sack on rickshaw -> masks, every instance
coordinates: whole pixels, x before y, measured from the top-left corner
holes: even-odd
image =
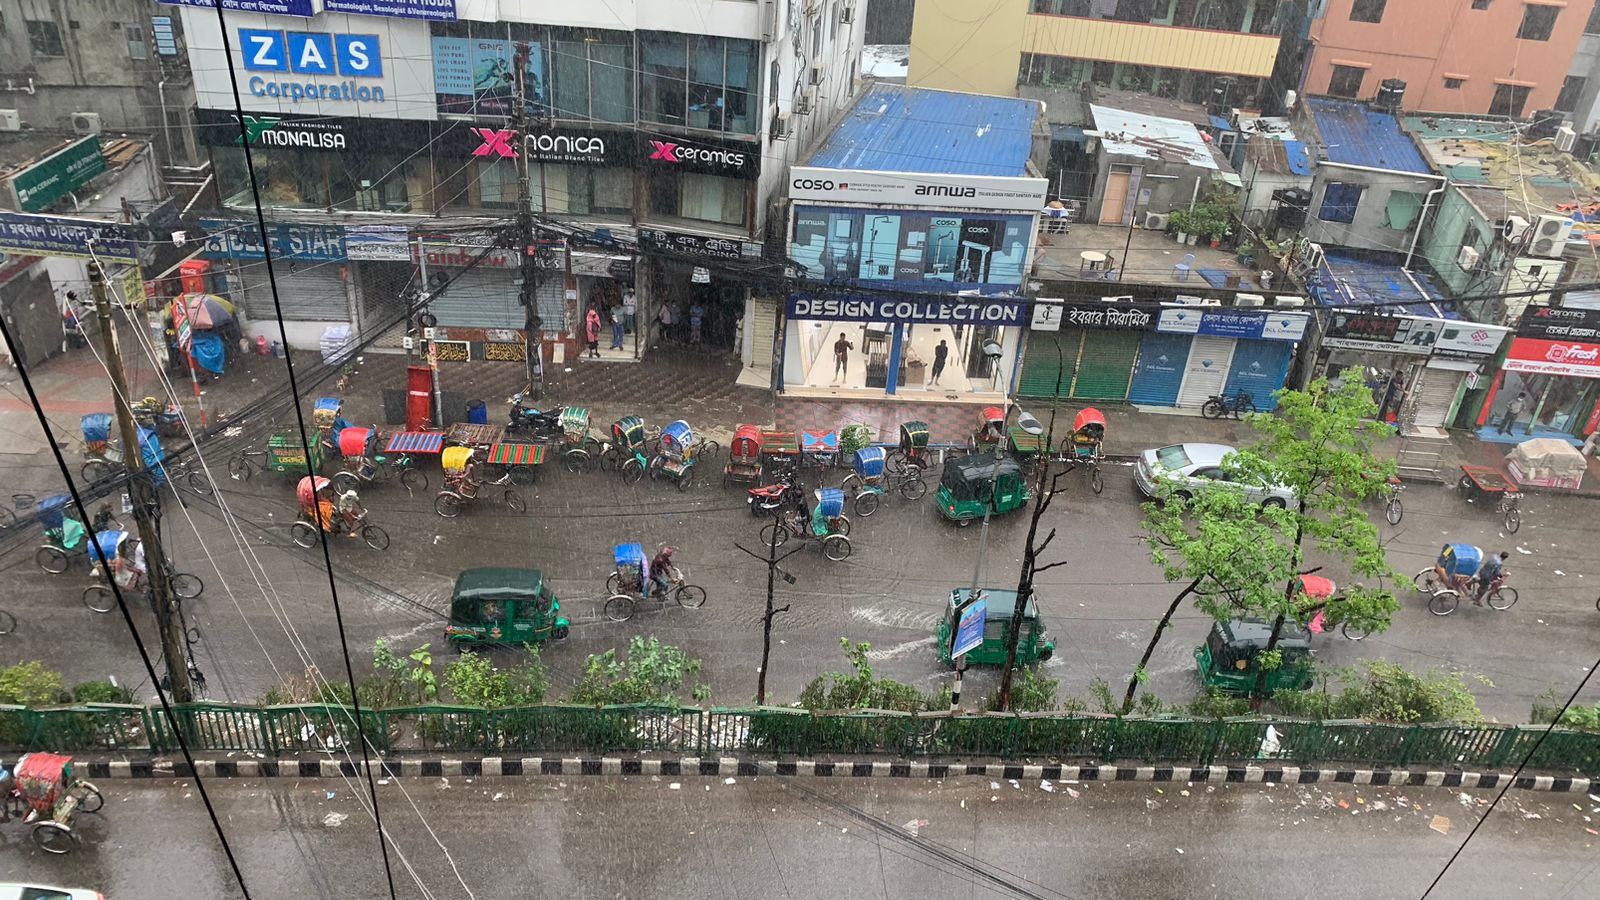
[[[645,439],[645,423],[641,416],[630,415],[616,421],[612,426],[612,439],[621,449],[633,449],[642,445]]]
[[[836,488],[821,488],[816,493],[818,503],[812,514],[811,530],[816,537],[824,537],[837,531],[837,523],[844,513],[845,496],[843,490]]]
[[[319,429],[328,430],[332,428],[340,416],[342,409],[342,399],[333,397],[326,397],[315,400],[313,412],[313,422]]]
[[[103,456],[107,449],[112,416],[106,413],[96,413],[82,416],[80,422],[85,445],[86,453],[91,456]]]
[[[880,447],[866,447],[855,451],[853,455],[852,464],[855,474],[860,477],[863,483],[869,485],[876,484],[881,481],[885,470],[886,458],[886,451]]]

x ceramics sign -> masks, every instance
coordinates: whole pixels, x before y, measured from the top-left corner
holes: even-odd
[[[512,143],[517,133],[511,129],[500,129],[476,127],[469,129],[483,141],[472,153],[472,157],[482,157],[493,156],[501,158],[517,158],[517,152]]]

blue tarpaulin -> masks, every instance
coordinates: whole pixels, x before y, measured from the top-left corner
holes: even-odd
[[[191,349],[195,362],[204,369],[214,374],[223,374],[225,355],[223,342],[219,335],[208,332],[194,332]]]

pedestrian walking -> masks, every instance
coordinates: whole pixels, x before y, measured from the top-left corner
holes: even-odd
[[[1509,434],[1514,427],[1517,419],[1527,407],[1527,395],[1526,391],[1520,391],[1507,406],[1501,419],[1498,430],[1500,434]]]
[[[623,308],[625,319],[625,326],[628,333],[635,333],[637,329],[636,319],[637,311],[637,300],[635,291],[630,287],[624,289],[623,296]]]
[[[674,320],[671,302],[664,300],[658,309],[657,320],[658,329],[656,339],[652,349],[656,349],[667,337],[671,329]]]
[[[705,314],[705,307],[698,300],[689,308],[690,336],[690,344],[700,345],[702,336],[702,326]]]
[[[842,380],[847,373],[849,351],[853,349],[853,345],[842,332],[834,345],[834,352],[836,364],[835,375],[835,380]]]
[[[601,320],[598,310],[591,306],[586,315],[585,326],[589,357],[594,358],[599,358],[598,343],[601,326]]]
[[[941,339],[935,349],[931,373],[931,383],[937,385],[946,365],[949,349],[946,341]]]
[[[617,305],[612,307],[610,311],[612,336],[610,349],[623,349],[623,342],[625,315],[621,306]]]

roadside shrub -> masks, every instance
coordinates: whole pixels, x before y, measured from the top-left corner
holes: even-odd
[[[80,703],[112,703],[127,704],[135,702],[132,692],[126,688],[107,681],[91,681],[76,685],[72,690],[73,701]]]
[[[61,673],[46,669],[40,661],[29,661],[0,669],[0,703],[30,706],[44,706],[71,700],[71,695],[63,691],[63,681]]]
[[[549,680],[536,647],[530,644],[526,649],[528,661],[509,669],[497,669],[488,657],[472,653],[465,653],[446,667],[443,678],[444,686],[458,704],[494,708],[531,705],[543,703],[549,687]]]
[[[1438,722],[1476,723],[1484,718],[1467,683],[1469,677],[1490,685],[1487,679],[1460,671],[1431,668],[1423,672],[1411,672],[1393,663],[1380,660],[1368,660],[1355,668],[1341,671],[1336,676],[1343,688],[1335,694],[1327,691],[1279,692],[1272,699],[1281,712],[1292,716],[1316,719],[1357,719],[1380,722],[1411,723]]]
[[[1015,712],[1038,712],[1054,710],[1056,706],[1056,697],[1060,682],[1040,675],[1034,667],[1023,667],[1013,679],[1011,695],[1011,710]],[[989,711],[999,711],[999,696],[998,692],[989,697],[985,705]]]
[[[619,658],[616,649],[588,656],[582,674],[569,695],[571,702],[596,706],[616,704],[678,704],[686,680],[700,671],[702,663],[675,646],[662,643],[656,638],[635,635],[630,641],[625,658]],[[709,685],[696,683],[690,691],[693,700],[703,702],[709,698]]]
[[[925,695],[912,685],[876,676],[867,657],[871,644],[866,642],[852,644],[848,638],[841,638],[841,646],[853,670],[849,673],[826,672],[813,679],[800,694],[799,705],[804,708],[818,710],[879,709],[914,712],[949,708],[948,688],[943,691],[943,702],[941,707],[939,693]]]

